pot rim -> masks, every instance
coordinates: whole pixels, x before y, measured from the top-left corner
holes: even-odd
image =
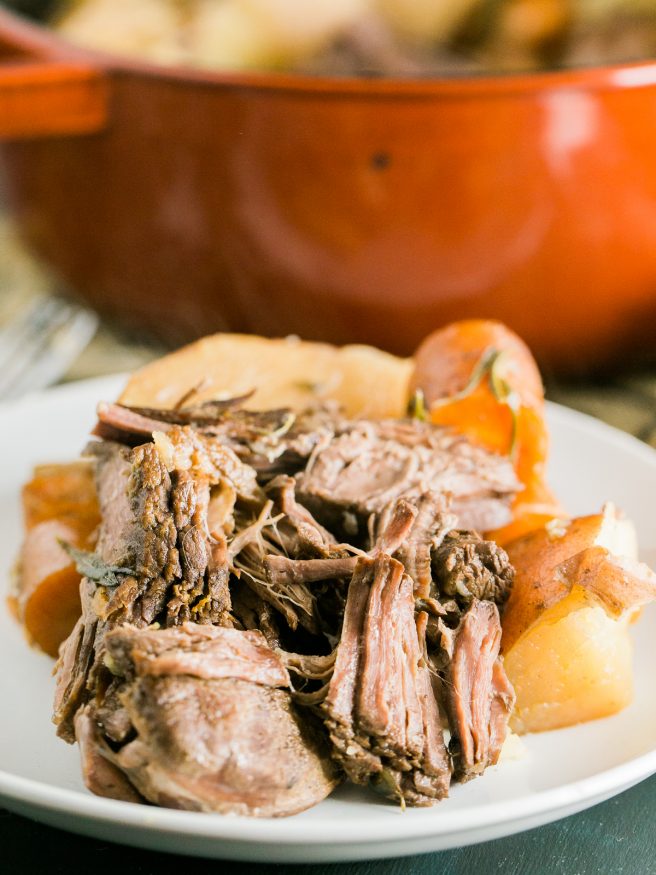
[[[18,48],[37,53],[47,59],[92,63],[100,70],[112,74],[137,74],[180,84],[193,83],[233,90],[287,92],[294,94],[312,94],[336,97],[348,95],[357,98],[424,98],[519,97],[564,90],[581,92],[621,90],[656,86],[656,58],[608,65],[579,67],[535,72],[447,76],[423,78],[380,76],[382,77],[327,76],[296,73],[244,71],[219,71],[175,65],[160,65],[108,52],[80,47],[63,39],[54,31],[5,7],[0,9],[0,36]]]

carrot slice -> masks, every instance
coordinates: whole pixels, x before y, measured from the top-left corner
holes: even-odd
[[[81,577],[70,557],[61,546],[61,541],[78,546],[85,544],[86,538],[79,528],[58,520],[49,520],[37,524],[26,534],[21,556],[21,584],[16,600],[18,617],[23,623],[29,639],[40,648],[53,657],[57,655],[60,643],[68,637],[81,613],[79,589]]]
[[[433,423],[450,427],[493,452],[511,455],[518,478],[525,488],[515,498],[512,524],[488,534],[502,544],[538,526],[563,513],[546,482],[546,464],[548,452],[548,436],[544,415],[544,393],[539,371],[529,349],[519,337],[501,323],[488,320],[468,320],[454,323],[430,335],[421,345],[415,355],[415,369],[411,384],[415,404],[424,402]]]
[[[70,520],[76,525],[83,521],[85,526],[90,530],[99,523],[99,515],[92,463],[79,461],[74,463],[41,465],[35,468],[32,479],[23,487],[22,497],[25,528],[28,531],[34,526],[41,522],[53,519]]]
[[[23,625],[29,639],[48,654],[56,657],[60,643],[68,637],[81,611],[79,592],[80,577],[70,556],[61,548],[60,540],[82,549],[92,546],[99,519],[99,511],[91,463],[75,462],[68,464],[43,465],[36,468],[33,477],[23,488],[23,508],[26,534],[22,550],[16,591],[9,596],[8,602],[11,610]]]

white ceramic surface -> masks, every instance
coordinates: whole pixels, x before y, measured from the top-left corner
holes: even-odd
[[[342,788],[328,800],[306,813],[282,820],[260,820],[180,812],[95,798],[85,791],[80,778],[77,751],[56,738],[49,718],[52,693],[51,660],[27,648],[19,628],[2,608],[0,624],[0,801],[8,808],[67,830],[158,850],[243,860],[317,862],[394,856],[443,849],[499,837],[543,824],[598,803],[656,772],[656,698],[653,694],[653,667],[656,663],[656,610],[648,610],[634,630],[636,646],[636,697],[632,706],[619,715],[579,727],[526,738],[526,756],[489,770],[482,778],[453,789],[451,798],[431,809],[400,810],[356,788]],[[632,516],[637,525],[644,559],[656,565],[656,452],[629,437],[580,414],[550,405],[549,418],[552,434],[552,483],[571,513],[595,512],[605,499],[612,499]],[[0,575],[6,580],[21,537],[19,492],[34,463],[70,459],[84,445],[97,400],[114,398],[122,381],[114,378],[77,384],[0,407],[0,505],[3,525],[0,529]]]

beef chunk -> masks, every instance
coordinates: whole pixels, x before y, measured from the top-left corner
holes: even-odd
[[[308,559],[293,559],[280,555],[267,555],[261,560],[267,578],[272,588],[283,591],[293,585],[300,586],[321,582],[351,578],[358,560],[358,556],[347,553],[331,542],[325,542],[325,549],[330,551],[334,558]],[[378,531],[370,555],[381,553],[389,554],[402,548],[416,521],[417,511],[408,501],[400,499],[384,512],[378,521]],[[430,542],[429,544],[428,562],[430,578]],[[302,507],[295,502],[296,509]]]
[[[450,771],[436,704],[415,623],[412,582],[398,561],[380,553],[375,559],[360,558],[350,584],[341,639],[338,646],[335,667],[322,708],[333,747],[333,754],[354,783],[371,783],[387,795],[418,805],[430,804],[448,793]]]
[[[75,737],[79,746],[83,778],[86,786],[94,795],[131,802],[141,802],[145,801],[125,775],[105,754],[111,755],[111,750],[103,739],[92,707],[86,705],[77,712],[75,718]]]
[[[357,563],[357,557],[351,556],[343,558],[329,559],[292,560],[284,556],[266,555],[262,561],[265,574],[272,587],[279,589],[295,584],[308,584],[320,581],[351,577]]]
[[[247,586],[243,586],[239,581],[235,581],[231,594],[232,604],[232,612],[237,626],[245,630],[256,630],[262,633],[270,647],[276,650],[280,645],[280,623],[273,607]]]
[[[103,751],[147,800],[161,805],[192,810],[279,817],[300,811],[322,800],[336,785],[335,771],[307,721],[301,721],[287,691],[287,671],[259,633],[187,624],[170,630],[117,629],[107,635],[107,647],[113,670],[127,674],[121,698],[135,728],[136,736],[116,752]]]
[[[430,595],[431,583],[431,552],[439,546],[446,535],[454,527],[455,517],[451,514],[445,513],[447,502],[444,496],[429,492],[417,499],[417,508],[416,517],[406,539],[400,543],[395,555],[402,563],[413,581],[415,598],[425,598]]]
[[[514,570],[505,551],[494,542],[483,540],[476,532],[450,531],[444,538],[440,544],[433,549],[432,558],[432,570],[437,597],[455,599],[461,606],[467,606],[475,599],[492,601],[501,607],[509,596],[514,576]]]
[[[456,778],[465,781],[481,774],[486,767],[497,762],[506,735],[508,721],[514,702],[514,693],[499,659],[501,628],[497,606],[492,603],[474,599],[455,631],[444,629],[442,645],[448,657],[448,664],[444,672],[446,700],[452,736],[450,748],[454,761]]]
[[[510,521],[510,502],[519,486],[509,459],[492,454],[445,430],[414,420],[410,421],[354,422],[346,424],[333,440],[313,454],[306,468],[298,477],[298,494],[301,500],[323,524],[346,531],[355,524],[361,528],[371,514],[381,513],[390,502],[403,496],[412,502],[427,492],[452,496],[451,510],[456,513],[460,528],[485,530],[498,527]]]
[[[343,556],[344,552],[339,546],[335,537],[314,518],[308,509],[297,501],[295,493],[296,484],[292,476],[280,475],[267,485],[267,494],[273,498],[276,510],[283,515],[277,528],[280,545],[286,554],[298,557],[334,558]]]
[[[195,431],[214,439],[229,447],[265,481],[281,473],[293,473],[301,469],[315,448],[330,439],[333,433],[335,414],[330,408],[311,409],[295,415],[288,409],[257,411],[235,409],[235,406],[246,400],[248,395],[241,398],[207,402],[201,405],[170,409],[145,408],[103,403],[98,406],[98,420],[94,434],[106,440],[118,441],[128,446],[137,446],[152,438],[154,432],[169,432],[176,426],[192,426]]]
[[[61,646],[59,659],[56,665],[56,682],[53,718],[59,736],[71,744],[75,741],[74,718],[77,711],[88,699],[88,680],[95,658],[95,645],[98,634],[98,621],[93,606],[93,594],[95,586],[84,579],[81,584],[82,614],[68,638]]]

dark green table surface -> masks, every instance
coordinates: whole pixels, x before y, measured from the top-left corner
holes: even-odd
[[[157,875],[271,875],[292,869],[294,875],[399,875],[407,873],[423,875],[487,875],[493,873],[508,875],[656,875],[656,775],[619,796],[589,810],[550,825],[508,838],[456,850],[392,860],[324,865],[279,866],[186,858],[123,847],[67,834],[0,810],[0,872],[4,875],[19,873],[42,873],[48,875],[93,875],[97,873]]]

